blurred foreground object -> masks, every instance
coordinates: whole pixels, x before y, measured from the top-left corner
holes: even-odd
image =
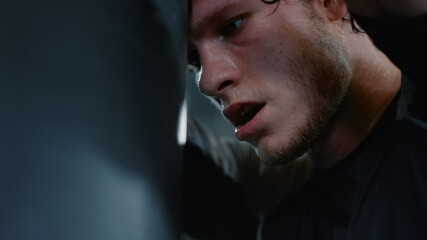
[[[0,137],[0,239],[5,240],[103,240],[178,239],[180,228],[180,209],[181,149],[177,142],[178,118],[183,97],[185,61],[185,3],[180,1],[58,1],[42,0],[37,2],[3,1],[0,9],[0,82]]]

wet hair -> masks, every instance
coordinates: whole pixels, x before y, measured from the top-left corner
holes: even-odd
[[[352,29],[353,32],[358,33],[364,33],[364,31],[362,30],[357,26],[356,21],[353,14],[349,11],[349,18],[347,18],[343,17],[342,20],[345,21],[349,21],[351,25]],[[272,4],[276,3],[278,5],[280,2],[280,0],[260,0],[263,2],[267,4]],[[306,2],[310,2],[313,0],[301,0]]]

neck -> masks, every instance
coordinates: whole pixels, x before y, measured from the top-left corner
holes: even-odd
[[[353,69],[353,76],[346,99],[341,108],[325,133],[319,139],[310,151],[314,162],[317,167],[324,168],[330,167],[339,162],[347,156],[364,140],[374,127],[396,95],[400,87],[401,74],[399,69],[389,61],[390,60],[370,43],[371,49],[365,47],[355,49],[354,53],[350,52]],[[364,51],[360,51],[360,49],[368,49]]]

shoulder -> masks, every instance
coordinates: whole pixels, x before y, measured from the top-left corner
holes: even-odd
[[[402,79],[401,90],[399,98],[397,102],[397,107],[396,120],[405,120],[413,124],[421,129],[427,130],[427,119],[426,117],[427,111],[425,111],[427,101],[422,100],[427,98],[427,97],[421,98],[421,95],[427,95],[427,93],[423,93],[419,88],[417,89],[416,85],[407,77],[403,75]]]

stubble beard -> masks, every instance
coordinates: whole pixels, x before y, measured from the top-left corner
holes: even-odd
[[[294,75],[299,79],[304,81],[297,81],[295,91],[299,91],[306,98],[310,113],[305,117],[306,121],[297,127],[296,132],[292,138],[286,141],[288,144],[279,147],[273,152],[264,152],[260,150],[257,151],[262,161],[269,165],[276,166],[286,164],[298,158],[310,150],[315,142],[333,119],[345,98],[352,75],[351,69],[347,55],[343,48],[327,29],[320,20],[313,20],[313,32],[310,36],[306,36],[308,44],[300,57],[294,61],[291,69],[295,69]]]

